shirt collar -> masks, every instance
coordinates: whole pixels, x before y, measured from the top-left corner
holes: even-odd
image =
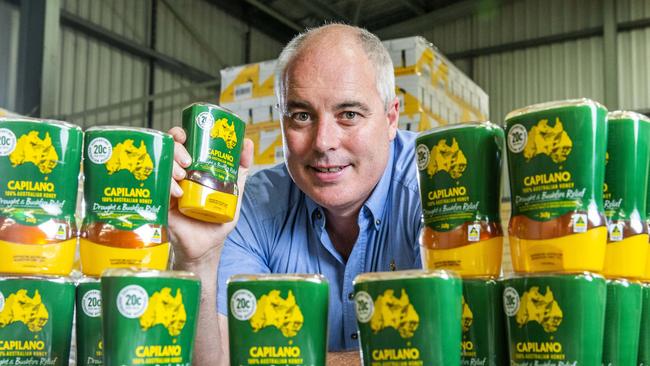
[[[382,176],[369,197],[363,205],[360,215],[369,215],[373,226],[378,230],[382,223],[381,219],[383,215],[386,206],[387,198],[391,183],[394,166],[394,140],[390,145],[389,155],[386,167]],[[324,209],[311,199],[309,196],[305,195],[307,209],[312,223],[323,228],[325,223]]]

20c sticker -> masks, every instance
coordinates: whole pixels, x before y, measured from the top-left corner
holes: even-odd
[[[85,293],[82,298],[82,308],[84,313],[89,317],[99,317],[101,314],[101,294],[99,290],[93,289]]]
[[[120,290],[117,297],[117,307],[120,314],[127,318],[137,318],[143,315],[148,305],[149,297],[145,289],[138,285],[129,285]]]
[[[241,321],[245,321],[251,318],[254,314],[256,310],[257,302],[255,296],[251,291],[244,289],[239,289],[232,295],[230,303],[230,312],[236,319]]]
[[[93,163],[98,164],[103,164],[107,162],[110,158],[112,154],[112,145],[107,139],[102,137],[99,137],[94,139],[89,143],[87,153],[88,151],[88,157]]]

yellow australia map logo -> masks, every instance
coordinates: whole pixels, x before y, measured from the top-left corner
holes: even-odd
[[[523,153],[524,157],[529,160],[538,155],[546,155],[550,157],[554,163],[560,163],[566,160],[572,149],[572,141],[564,129],[562,123],[559,118],[556,118],[555,124],[552,128],[548,124],[548,119],[543,119],[539,121],[537,125],[533,126],[528,134],[528,138]]]
[[[462,331],[465,332],[469,331],[470,328],[473,322],[473,314],[468,304],[465,300],[464,296],[462,296],[462,310],[461,317]]]
[[[427,173],[431,177],[439,172],[444,171],[448,172],[452,179],[457,179],[461,177],[467,166],[467,160],[459,146],[455,138],[453,138],[451,146],[447,144],[447,139],[441,139],[431,150],[431,155],[427,169]]]
[[[521,298],[521,304],[516,314],[516,321],[520,328],[530,322],[538,322],[542,327],[546,333],[556,332],[563,319],[563,313],[550,288],[547,286],[544,296],[539,291],[539,287],[533,285]]]
[[[47,309],[43,303],[38,290],[35,290],[33,297],[29,297],[27,289],[21,289],[14,293],[9,295],[5,302],[0,315],[0,329],[16,322],[21,322],[32,332],[40,332],[49,320],[49,314]]]
[[[153,170],[153,162],[147,151],[144,141],[140,141],[140,146],[136,147],[132,139],[128,139],[120,143],[119,143],[113,148],[111,157],[106,163],[106,168],[111,175],[121,170],[126,170],[132,173],[137,180],[146,180]]]
[[[402,289],[399,299],[394,294],[394,290],[388,289],[381,295],[379,295],[374,303],[374,313],[370,321],[370,326],[373,333],[377,333],[386,328],[395,328],[402,338],[412,338],[419,325],[419,317],[410,301],[405,289]]]
[[[272,326],[278,329],[286,337],[295,337],[302,327],[304,322],[304,318],[299,306],[297,304],[294,295],[290,289],[286,299],[282,298],[279,290],[271,290],[268,294],[262,295],[257,302],[257,307],[254,313],[250,319],[250,325],[255,333],[266,327]]]
[[[228,149],[232,149],[236,146],[237,142],[237,138],[235,130],[234,120],[230,125],[225,117],[220,119],[216,120],[210,131],[211,138],[215,139],[220,138],[225,142]]]
[[[140,325],[143,331],[145,331],[157,325],[161,325],[166,328],[170,336],[178,336],[181,332],[186,322],[187,317],[180,289],[177,289],[175,296],[172,296],[172,292],[171,288],[166,287],[154,293],[149,300],[147,307],[145,311],[140,318]]]
[[[53,145],[49,133],[46,134],[44,139],[39,138],[38,131],[32,131],[20,137],[17,142],[15,150],[10,154],[9,158],[13,167],[26,163],[32,163],[36,166],[42,174],[50,174],[57,164],[59,157]]]

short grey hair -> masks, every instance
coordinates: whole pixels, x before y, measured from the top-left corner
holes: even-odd
[[[392,60],[388,51],[381,41],[377,36],[365,29],[353,26],[348,26],[357,32],[358,41],[375,70],[377,90],[384,103],[384,109],[387,110],[390,104],[395,98],[395,83],[394,68]],[[275,79],[275,93],[279,104],[280,112],[285,114],[285,91],[284,78],[288,64],[297,56],[306,38],[311,35],[319,32],[333,24],[328,24],[316,28],[308,29],[304,32],[297,35],[286,45],[280,54],[276,64]]]

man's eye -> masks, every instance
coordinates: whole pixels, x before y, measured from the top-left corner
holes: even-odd
[[[348,111],[346,112],[344,112],[343,117],[346,119],[350,120],[356,118],[358,114],[356,112]]]
[[[305,122],[309,120],[309,114],[305,112],[297,112],[292,115],[292,118],[297,121],[301,122]]]

